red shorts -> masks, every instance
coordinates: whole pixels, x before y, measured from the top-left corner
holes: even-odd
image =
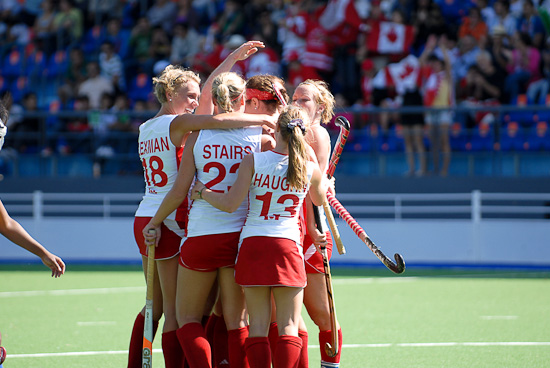
[[[321,254],[317,250],[310,236],[306,233],[304,240],[304,253],[305,265],[306,273],[324,273],[323,259]],[[328,258],[330,261],[332,253],[333,243],[330,231],[326,231],[327,245],[327,252]]]
[[[174,256],[178,255],[182,238],[182,237],[172,230],[163,222],[161,225],[161,237],[158,245],[155,251],[155,259],[160,260],[173,258]],[[140,254],[147,257],[148,252],[148,248],[145,244],[143,234],[142,232],[144,227],[149,223],[152,217],[135,217],[134,224],[134,234],[136,242],[139,248]],[[185,226],[183,221],[164,220],[169,221],[175,226],[179,227],[181,235],[182,233],[183,235]]]
[[[256,236],[245,238],[241,243],[235,268],[235,281],[242,286],[272,286],[305,287],[307,282],[305,271],[303,257],[300,246],[293,241],[288,239],[271,237]]]
[[[240,232],[229,233],[206,235],[187,238],[182,245],[180,255],[179,264],[184,267],[195,271],[210,272],[225,267],[234,267],[236,261],[240,236]]]

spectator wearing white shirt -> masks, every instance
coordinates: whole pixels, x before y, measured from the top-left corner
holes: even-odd
[[[116,89],[124,91],[126,87],[124,76],[124,66],[121,59],[119,55],[115,53],[114,44],[111,42],[107,41],[102,44],[100,53],[99,58],[99,63],[101,75],[111,80],[113,84]]]
[[[86,66],[88,77],[80,86],[78,91],[80,96],[81,95],[88,97],[89,103],[91,109],[99,109],[101,98],[104,93],[110,94],[114,93],[114,86],[112,81],[104,76],[100,75],[100,69],[98,63],[94,61],[90,61]]]

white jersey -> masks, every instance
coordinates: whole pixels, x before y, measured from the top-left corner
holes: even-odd
[[[163,115],[158,117],[148,120],[139,127],[139,155],[143,166],[145,183],[146,184],[145,193],[135,215],[139,217],[153,217],[166,195],[172,187],[176,179],[181,156],[183,151],[183,147],[177,147],[171,142],[170,135],[170,127],[172,120],[178,115]],[[179,208],[166,218],[172,220],[185,221],[187,213],[187,198]]]
[[[301,239],[298,219],[301,207],[309,189],[309,184],[313,171],[314,163],[308,160],[307,167],[308,184],[303,188],[299,190],[291,189],[286,178],[288,166],[288,156],[272,151],[254,154],[254,172],[249,192],[249,210],[245,225],[241,233],[241,239],[254,236],[264,236],[290,239],[301,245]]]
[[[258,126],[226,130],[201,130],[194,147],[194,156],[197,173],[197,179],[206,185],[210,189],[217,192],[226,192],[236,180],[239,166],[245,155],[261,151],[261,140],[262,128]],[[204,200],[199,199],[192,202],[189,213],[188,236],[192,237],[204,235],[230,233],[240,231],[245,221],[247,210],[247,201],[244,201],[234,213],[226,213],[213,207]]]

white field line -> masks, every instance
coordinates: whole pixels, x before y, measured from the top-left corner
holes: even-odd
[[[138,286],[136,287],[124,287],[102,288],[75,289],[57,290],[42,290],[20,291],[14,291],[0,292],[0,298],[25,297],[48,296],[59,296],[82,295],[114,294],[145,292],[145,286]],[[339,285],[354,284],[385,283],[414,281],[418,279],[417,277],[409,277],[395,278],[389,277],[391,278],[351,278],[337,279],[333,280],[333,284]]]
[[[87,322],[83,321],[79,321],[78,323],[77,321],[77,326],[109,326],[118,324],[115,322],[117,321],[93,321]]]
[[[440,342],[436,343],[392,343],[370,344],[344,344],[342,348],[349,349],[375,348],[408,347],[485,347],[502,346],[511,347],[516,346],[520,347],[529,346],[550,346],[550,342]],[[77,352],[53,353],[19,354],[8,354],[7,359],[28,358],[54,357],[77,356],[110,355],[128,354],[128,350],[117,350],[115,351],[99,351]],[[308,349],[319,349],[319,345],[308,345]],[[154,349],[153,353],[162,353],[162,349]]]
[[[103,288],[79,289],[55,290],[45,290],[23,291],[0,292],[0,298],[23,297],[48,296],[56,296],[79,295],[115,294],[126,293],[145,292],[145,286],[140,286],[138,287],[125,287]]]
[[[515,320],[519,318],[517,315],[487,315],[485,316],[480,316],[481,319],[486,320]]]

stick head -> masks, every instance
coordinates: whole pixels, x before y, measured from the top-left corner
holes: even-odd
[[[394,272],[394,273],[399,274],[403,273],[405,270],[405,263],[403,258],[400,254],[396,253],[395,252],[394,256],[396,263],[396,265],[390,269]]]
[[[334,357],[337,355],[338,351],[337,352],[337,347],[332,347],[329,343],[325,343],[324,349],[325,349],[326,354],[330,357]]]
[[[283,96],[280,92],[276,87],[274,83],[272,81],[271,83],[272,87],[278,100],[284,108],[285,107],[287,106],[287,104]]]
[[[335,124],[340,127],[348,131],[350,130],[350,124],[348,120],[348,119],[342,116],[338,116],[335,121]]]

